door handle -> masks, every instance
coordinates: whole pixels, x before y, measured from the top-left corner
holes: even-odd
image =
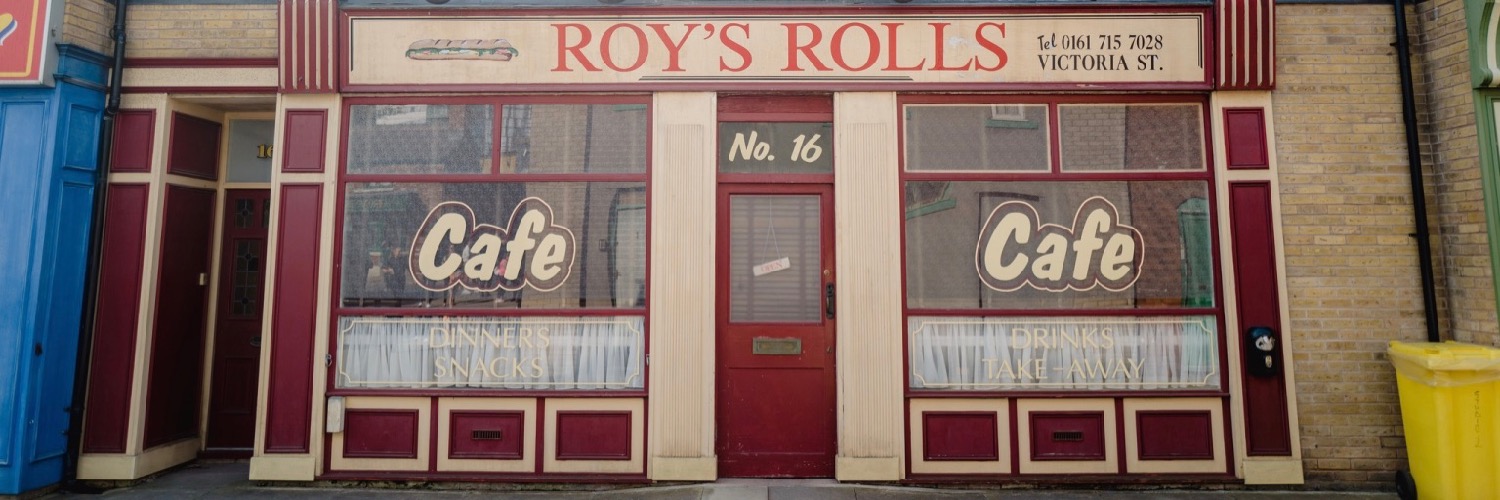
[[[835,315],[835,286],[832,282],[825,284],[825,315],[827,319],[834,319]]]

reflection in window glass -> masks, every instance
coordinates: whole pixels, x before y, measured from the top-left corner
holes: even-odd
[[[529,105],[506,105],[502,107],[503,129],[500,172],[506,173],[645,173],[647,138],[647,107],[643,105],[621,104],[563,104]]]
[[[998,182],[953,182],[907,182],[906,261],[908,307],[923,309],[990,309],[994,310],[1059,309],[1105,310],[1198,307],[1213,306],[1211,233],[1206,222],[1207,181]],[[914,200],[930,200],[940,187],[946,202],[914,207]]]
[[[344,202],[341,289],[342,307],[423,308],[643,308],[645,293],[646,199],[644,182],[530,183],[348,183]],[[532,243],[508,247],[522,233],[530,236]],[[508,248],[485,244],[484,234],[493,235]],[[441,216],[459,212],[472,215],[445,219]],[[439,220],[462,223],[438,224]],[[423,245],[432,237],[430,249]]]
[[[347,172],[354,174],[471,174],[488,173],[491,167],[493,107],[486,105],[359,105],[351,106],[348,142]]]
[[[1205,169],[1202,115],[1200,106],[1193,104],[1132,104],[1128,105],[1059,105],[1059,112],[1062,170],[1067,171],[1121,171],[1200,170]]]
[[[1048,113],[1046,105],[1015,105],[914,105],[906,107],[905,136],[906,170],[913,171],[1045,171],[1049,169]]]

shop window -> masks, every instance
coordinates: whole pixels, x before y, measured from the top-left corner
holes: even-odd
[[[348,159],[341,182],[335,384],[340,389],[642,390],[644,386],[648,112],[641,99],[595,98],[602,103],[520,100],[454,104],[354,100],[349,107]]]
[[[965,391],[1220,390],[1222,308],[1215,295],[1211,174],[1204,168],[1202,102],[981,104],[947,103],[948,97],[908,97],[904,99],[904,273],[910,389],[920,391]],[[1001,117],[1037,119],[1039,133],[1013,147],[990,150],[946,137],[997,137],[988,121]]]
[[[442,104],[388,105],[352,105],[349,115],[348,151],[346,169],[347,174],[406,174],[410,175],[461,174],[486,174],[492,169],[493,105],[446,105]]]
[[[1205,169],[1202,112],[1201,106],[1187,104],[1152,104],[1111,105],[1079,104],[1058,106],[1062,171],[1133,171],[1200,170]]]
[[[1047,171],[1050,163],[1048,107],[1044,105],[1024,104],[1001,105],[912,105],[906,107],[905,147],[907,171],[961,171],[1006,172]]]
[[[542,105],[522,104],[503,106],[505,119],[502,138],[501,173],[644,173],[646,169],[646,109],[613,105]]]

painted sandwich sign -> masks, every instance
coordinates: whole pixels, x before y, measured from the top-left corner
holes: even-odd
[[[869,86],[1076,83],[1172,83],[1199,84],[1207,82],[1204,55],[1205,15],[1203,11],[1140,14],[954,15],[682,16],[501,17],[477,18],[354,16],[349,20],[347,82],[352,86],[615,84],[731,84],[737,82],[834,82]]]

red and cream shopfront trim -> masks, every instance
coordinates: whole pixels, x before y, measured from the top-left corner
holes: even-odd
[[[850,481],[1175,481],[1284,483],[1301,481],[1281,267],[1265,4],[1228,2],[1217,7],[760,9],[340,10],[333,1],[284,1],[284,33],[274,114],[274,166],[268,184],[266,254],[250,476],[256,480],[659,481],[746,477],[830,477]],[[133,478],[211,449],[214,416],[135,397],[160,384],[127,378],[112,407],[91,408],[81,477]],[[173,213],[149,194],[187,183],[209,208],[226,182],[149,167],[113,179],[140,185],[143,221]],[[119,245],[142,245],[141,261],[159,267],[171,244],[145,221],[142,236],[119,235]],[[143,116],[170,116],[180,93],[154,84],[134,97]],[[167,358],[110,362],[104,354],[94,374],[140,363],[150,373]],[[155,321],[131,329],[139,343],[166,337]],[[205,380],[222,367],[200,346],[199,355]],[[159,142],[179,134],[158,119]],[[224,84],[206,76],[195,97]],[[137,153],[150,165],[166,146]],[[162,300],[148,280],[141,296]],[[208,340],[221,333],[205,319]]]

